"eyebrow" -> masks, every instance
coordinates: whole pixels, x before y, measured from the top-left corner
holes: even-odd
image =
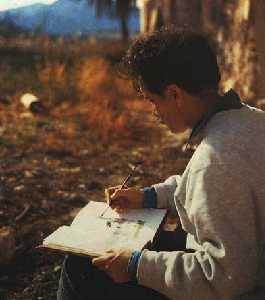
[[[151,99],[153,98],[145,97],[146,99],[147,100],[152,103],[154,103],[154,100]]]

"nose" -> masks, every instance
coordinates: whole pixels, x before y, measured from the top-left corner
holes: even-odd
[[[162,123],[163,123],[161,118],[159,114],[155,109],[152,114],[153,114],[153,115],[157,120],[158,121]]]
[[[160,118],[160,117],[157,111],[155,109],[153,112],[153,116],[157,117],[155,118]]]

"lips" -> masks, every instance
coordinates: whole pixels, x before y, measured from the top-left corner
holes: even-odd
[[[166,125],[165,123],[160,116],[155,110],[153,113],[153,115],[159,123]]]

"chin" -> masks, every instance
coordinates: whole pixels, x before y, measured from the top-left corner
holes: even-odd
[[[164,121],[159,117],[157,117],[157,119],[158,123],[164,125],[170,129],[170,128],[165,121]]]
[[[169,130],[176,134],[182,133],[187,129],[183,127],[178,128],[171,129]]]

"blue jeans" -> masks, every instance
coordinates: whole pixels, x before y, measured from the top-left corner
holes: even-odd
[[[57,294],[57,300],[85,300],[94,299],[101,300],[105,299],[110,300],[137,300],[167,300],[168,298],[158,292],[131,282],[119,284],[115,283],[105,272],[101,271],[92,264],[91,258],[70,255],[65,258],[63,266]],[[186,234],[180,230],[176,234],[168,233],[161,234],[159,238],[152,244],[148,248],[152,250],[164,251],[181,250],[185,249]]]

